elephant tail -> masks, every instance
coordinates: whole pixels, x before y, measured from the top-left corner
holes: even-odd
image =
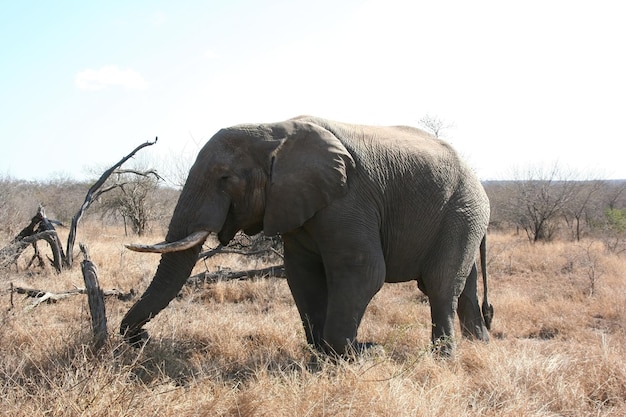
[[[480,247],[480,258],[484,290],[482,306],[481,308],[486,327],[490,331],[494,314],[494,310],[493,305],[490,304],[488,298],[488,281],[487,272],[486,241],[487,237],[485,233],[481,242]]]

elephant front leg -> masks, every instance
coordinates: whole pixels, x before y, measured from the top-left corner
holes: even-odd
[[[319,351],[323,351],[323,335],[326,318],[327,302],[327,291],[326,278],[322,262],[319,256],[294,246],[287,236],[285,239],[285,265],[288,284],[301,318],[308,344],[312,346]]]
[[[285,251],[285,262],[290,288],[302,319],[308,342],[317,349],[332,355],[345,355],[361,350],[356,341],[357,330],[368,304],[384,283],[386,268],[377,230],[372,231],[372,236],[346,233],[341,235],[321,233],[326,229],[319,229],[314,236],[304,231],[284,235]]]
[[[327,297],[327,292],[325,279],[323,275],[312,274],[310,271],[299,273],[293,272],[295,268],[286,266],[289,286],[300,315],[308,344],[313,346],[317,350],[322,351],[324,345],[323,341],[324,327],[326,319]]]

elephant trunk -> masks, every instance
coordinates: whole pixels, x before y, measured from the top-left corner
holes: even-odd
[[[197,260],[202,245],[198,245],[180,252],[163,253],[156,273],[151,283],[139,300],[129,310],[121,322],[120,332],[131,345],[136,345],[143,342],[147,337],[147,333],[141,328],[158,313],[167,306],[172,299],[176,296],[189,276]]]

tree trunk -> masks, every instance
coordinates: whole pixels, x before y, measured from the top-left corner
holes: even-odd
[[[81,266],[83,276],[86,288],[92,323],[93,337],[93,347],[96,352],[105,344],[108,336],[107,331],[107,323],[103,292],[99,285],[97,275],[97,266],[90,261],[86,246],[81,244],[80,248],[84,256]]]

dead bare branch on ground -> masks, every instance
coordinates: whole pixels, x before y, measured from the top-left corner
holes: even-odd
[[[35,300],[28,306],[25,308],[31,309],[44,302],[49,303],[53,303],[75,295],[87,294],[87,288],[77,288],[56,292],[50,291],[43,289],[37,289],[11,285],[11,288],[8,290],[12,293],[23,294],[28,298],[34,298]],[[112,288],[114,289],[103,290],[103,295],[106,297],[115,297],[120,300],[127,301],[133,298],[136,292],[132,289],[128,292],[124,292],[123,290]]]

